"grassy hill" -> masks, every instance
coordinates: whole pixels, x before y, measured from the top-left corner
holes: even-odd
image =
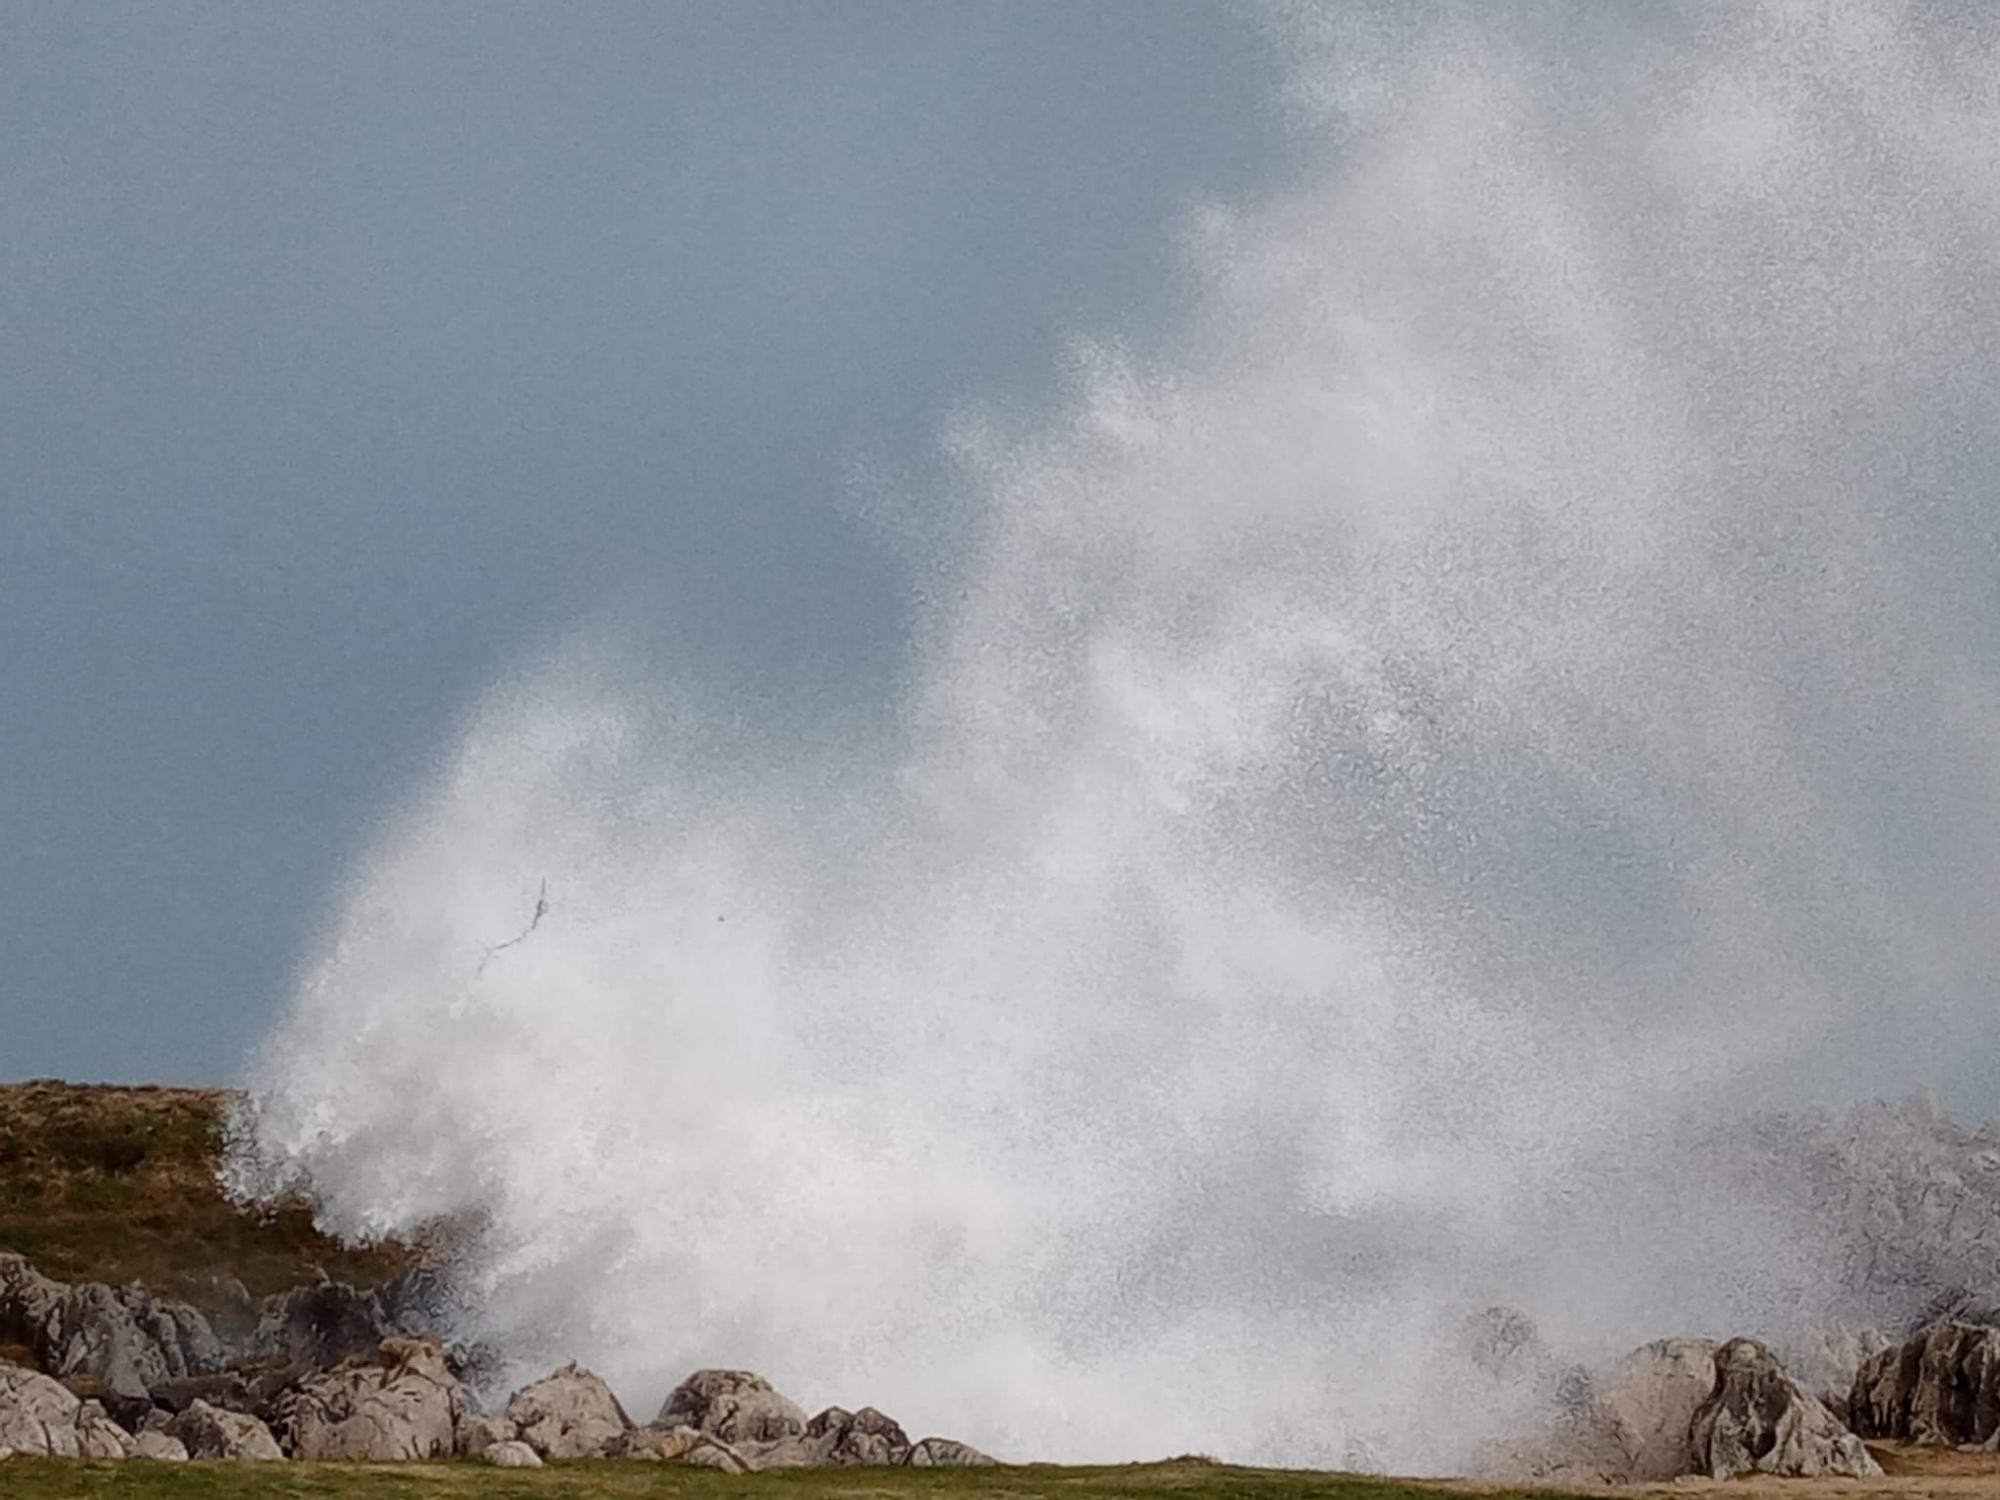
[[[374,1285],[409,1264],[414,1255],[404,1246],[346,1249],[315,1231],[308,1208],[293,1203],[268,1213],[240,1211],[223,1196],[215,1176],[221,1120],[229,1096],[224,1091],[146,1086],[85,1085],[37,1080],[0,1086],[0,1249],[25,1253],[44,1273],[64,1280],[143,1281],[159,1292],[188,1300],[212,1312],[229,1311],[216,1281],[233,1277],[258,1296],[313,1280],[319,1269],[338,1280]]]

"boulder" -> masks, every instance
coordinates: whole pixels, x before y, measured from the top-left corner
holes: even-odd
[[[818,1453],[817,1462],[849,1466],[902,1464],[913,1447],[905,1431],[892,1419],[870,1406],[853,1413],[836,1407],[824,1410],[808,1422],[804,1435]]]
[[[77,1397],[54,1378],[16,1366],[0,1366],[0,1446],[24,1454],[52,1457],[78,1457],[77,1417],[82,1406]]]
[[[717,1470],[724,1473],[739,1474],[749,1472],[750,1467],[745,1458],[730,1445],[717,1439],[703,1437],[682,1454],[678,1461],[689,1466]]]
[[[470,1413],[462,1416],[455,1433],[455,1450],[460,1457],[477,1457],[495,1444],[518,1441],[518,1433],[514,1424],[502,1415]]]
[[[80,1404],[76,1421],[79,1457],[90,1459],[126,1459],[133,1455],[134,1439],[110,1417],[101,1403],[88,1399]]]
[[[1688,1437],[1692,1470],[1718,1481],[1754,1473],[1793,1478],[1841,1477],[1876,1478],[1883,1473],[1859,1439],[1789,1375],[1780,1361],[1756,1340],[1738,1338],[1723,1344],[1714,1355],[1716,1381],[1713,1391],[1692,1418]]]
[[[284,1453],[266,1425],[260,1420],[246,1413],[227,1411],[197,1398],[186,1410],[175,1416],[167,1430],[170,1435],[179,1439],[193,1458],[251,1461],[275,1461],[284,1459]]]
[[[343,1283],[326,1280],[265,1298],[261,1304],[258,1325],[252,1340],[252,1352],[258,1356],[302,1365],[315,1370],[329,1369],[347,1359],[371,1360],[383,1340],[396,1334],[377,1295]]]
[[[594,1373],[573,1362],[515,1393],[504,1413],[522,1439],[544,1458],[592,1458],[604,1456],[633,1424],[603,1380]]]
[[[37,1343],[41,1327],[67,1287],[38,1272],[26,1258],[14,1253],[0,1253],[0,1340],[32,1347]]]
[[[1900,1440],[1928,1446],[2000,1445],[2000,1328],[1953,1322],[1931,1326],[1868,1359],[1857,1373],[1849,1404],[1850,1421],[1861,1436]]]
[[[992,1466],[997,1464],[997,1460],[963,1442],[943,1437],[927,1437],[912,1445],[904,1462],[911,1467],[951,1467]]]
[[[522,1441],[511,1439],[491,1444],[482,1449],[481,1454],[488,1463],[501,1467],[534,1468],[543,1466],[543,1460],[530,1445]]]
[[[392,1337],[382,1342],[372,1365],[347,1365],[310,1377],[280,1397],[273,1407],[273,1428],[293,1458],[328,1461],[398,1461],[448,1458],[454,1454],[456,1429],[464,1407],[461,1388],[447,1368],[441,1348],[431,1341]]]
[[[678,1460],[694,1447],[707,1440],[693,1428],[684,1426],[668,1428],[657,1424],[631,1428],[612,1443],[607,1451],[607,1457],[667,1462]]]
[[[662,1427],[688,1426],[725,1444],[774,1443],[803,1436],[808,1422],[803,1409],[780,1394],[762,1377],[744,1370],[703,1369],[692,1374],[670,1393],[655,1422]]]
[[[19,1255],[0,1255],[0,1340],[27,1347],[41,1371],[70,1382],[89,1382],[88,1391],[104,1398],[114,1411],[143,1411],[151,1388],[165,1381],[220,1369],[225,1351],[205,1318],[189,1304],[156,1298],[141,1284],[115,1288],[101,1283],[63,1284],[41,1275]]]
[[[167,1462],[186,1462],[189,1458],[188,1450],[180,1440],[162,1432],[149,1430],[140,1432],[133,1438],[133,1458]]]

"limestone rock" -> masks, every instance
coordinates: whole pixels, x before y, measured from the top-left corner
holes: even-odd
[[[529,1443],[511,1439],[491,1444],[480,1451],[486,1462],[501,1467],[530,1468],[543,1467],[543,1460]]]
[[[59,1382],[43,1374],[14,1366],[0,1366],[0,1446],[23,1454],[52,1457],[78,1457],[79,1441],[76,1425],[81,1402]]]
[[[264,1298],[252,1344],[254,1354],[324,1371],[348,1359],[371,1360],[383,1340],[395,1333],[377,1294],[329,1280]]]
[[[188,1450],[180,1440],[163,1432],[148,1430],[137,1434],[133,1441],[133,1458],[169,1462],[186,1462],[189,1458]]]
[[[1753,1473],[1798,1478],[1833,1476],[1874,1479],[1883,1473],[1860,1441],[1817,1400],[1795,1382],[1765,1346],[1752,1339],[1732,1339],[1714,1353],[1715,1388],[1691,1420],[1688,1437],[1692,1470],[1722,1481]]]
[[[670,1393],[656,1420],[658,1425],[669,1427],[685,1425],[726,1444],[773,1443],[803,1436],[807,1425],[805,1413],[761,1377],[744,1370],[703,1369],[692,1374]]]
[[[26,1258],[14,1253],[0,1254],[0,1338],[32,1347],[36,1344],[41,1328],[53,1307],[67,1288],[37,1271]]]
[[[1482,1452],[1476,1467],[1482,1477],[1526,1484],[1566,1485],[1668,1480],[1690,1472],[1689,1432],[1694,1414],[1715,1389],[1714,1342],[1702,1339],[1666,1339],[1644,1345],[1599,1378],[1580,1370],[1566,1371],[1558,1382],[1555,1423],[1546,1434],[1495,1445]]]
[[[1870,1358],[1857,1373],[1850,1402],[1850,1416],[1856,1431],[1864,1436],[1903,1440],[1919,1445],[1942,1446],[2000,1444],[2000,1328],[1947,1321],[1927,1328]]]
[[[456,1428],[465,1403],[458,1383],[448,1370],[440,1346],[428,1341],[392,1337],[381,1342],[374,1365],[346,1365],[309,1378],[280,1397],[273,1410],[273,1425],[293,1458],[346,1461],[398,1461],[447,1458],[454,1454]]]
[[[133,1455],[135,1439],[109,1417],[100,1401],[88,1400],[81,1403],[76,1420],[79,1456],[88,1459],[126,1459]]]
[[[963,1442],[943,1437],[927,1437],[912,1445],[904,1462],[911,1467],[947,1467],[992,1466],[997,1464],[997,1460]]]
[[[514,1423],[502,1415],[472,1413],[462,1416],[455,1433],[455,1449],[459,1456],[470,1457],[479,1456],[495,1444],[518,1441],[518,1433]]]
[[[505,1417],[513,1423],[521,1438],[545,1458],[591,1458],[604,1456],[615,1442],[633,1425],[601,1377],[573,1362],[517,1392],[506,1407]]]
[[[284,1460],[285,1455],[268,1428],[262,1421],[246,1413],[228,1411],[196,1398],[187,1409],[175,1417],[168,1431],[184,1444],[192,1458],[254,1461]]]
[[[895,1421],[873,1407],[866,1407],[851,1413],[837,1407],[824,1410],[808,1422],[805,1435],[819,1453],[818,1462],[850,1466],[903,1464],[913,1446],[905,1431]]]
[[[693,1428],[684,1426],[666,1427],[656,1423],[630,1429],[612,1443],[607,1452],[608,1457],[667,1462],[681,1459],[690,1449],[707,1440]]]

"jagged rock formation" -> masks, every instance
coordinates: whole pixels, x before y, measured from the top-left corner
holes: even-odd
[[[706,1369],[693,1373],[670,1393],[656,1419],[656,1425],[667,1427],[687,1426],[731,1446],[746,1443],[775,1443],[804,1435],[808,1421],[802,1408],[776,1392],[768,1382],[749,1371]]]
[[[448,1458],[455,1452],[457,1427],[465,1404],[459,1383],[447,1368],[441,1349],[430,1341],[392,1338],[382,1341],[373,1365],[349,1364],[304,1380],[277,1400],[272,1425],[284,1448],[296,1459],[387,1461]]]
[[[23,1257],[0,1254],[0,1334],[32,1351],[42,1371],[64,1381],[85,1382],[119,1415],[132,1421],[151,1404],[151,1389],[171,1381],[198,1377],[220,1369],[226,1352],[205,1318],[189,1304],[155,1299],[143,1285],[114,1288],[97,1282],[69,1286],[41,1275]]]
[[[1857,1430],[1866,1436],[1901,1440],[1928,1446],[1982,1445],[2000,1448],[2000,1328],[1956,1322],[1931,1325],[1869,1359],[1856,1375],[1849,1408]]]
[[[851,1413],[835,1406],[818,1413],[807,1425],[804,1437],[818,1455],[816,1462],[846,1466],[895,1465],[907,1462],[914,1447],[901,1425],[870,1406]]]
[[[1693,1417],[1689,1431],[1691,1471],[1722,1481],[1753,1473],[1796,1478],[1831,1476],[1874,1478],[1883,1473],[1857,1437],[1788,1375],[1783,1366],[1760,1342],[1734,1338],[1714,1353],[1716,1380],[1713,1391]]]
[[[21,1453],[54,1457],[79,1457],[77,1421],[82,1402],[58,1382],[42,1374],[17,1367],[0,1365],[0,1447]]]
[[[937,1437],[926,1437],[913,1446],[906,1461],[911,1467],[962,1467],[995,1465],[997,1460],[967,1444],[952,1439]]]
[[[249,1461],[280,1461],[286,1456],[265,1423],[250,1414],[224,1410],[198,1398],[166,1427],[167,1434],[181,1441],[192,1458]]]
[[[504,1414],[517,1436],[545,1459],[602,1457],[634,1425],[604,1381],[593,1372],[573,1362],[517,1392],[509,1402]]]

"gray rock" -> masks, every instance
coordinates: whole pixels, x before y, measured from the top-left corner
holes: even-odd
[[[79,1456],[88,1459],[108,1459],[121,1460],[133,1456],[134,1438],[109,1417],[100,1401],[86,1400],[79,1407],[76,1423]]]
[[[501,1467],[524,1468],[543,1467],[543,1460],[529,1444],[518,1440],[506,1440],[489,1445],[481,1450],[481,1455],[488,1463]]]
[[[749,1371],[706,1369],[694,1372],[670,1393],[655,1422],[666,1427],[685,1425],[726,1444],[773,1443],[803,1436],[808,1422],[803,1409],[780,1394],[765,1379]]]
[[[372,1360],[382,1341],[396,1333],[376,1293],[327,1279],[314,1285],[298,1287],[264,1299],[252,1345],[253,1355],[302,1365],[315,1370],[327,1370],[347,1359]]]
[[[1788,1375],[1780,1361],[1760,1342],[1738,1338],[1723,1344],[1714,1355],[1716,1381],[1713,1391],[1693,1417],[1689,1431],[1691,1471],[1720,1481],[1754,1473],[1793,1478],[1841,1477],[1876,1478],[1883,1473],[1857,1437]]]
[[[513,1422],[501,1415],[469,1413],[462,1416],[455,1432],[455,1449],[459,1456],[470,1457],[478,1456],[495,1444],[518,1441],[518,1432]]]
[[[913,1467],[960,1467],[997,1465],[997,1460],[963,1442],[943,1437],[926,1437],[912,1446],[904,1463]]]
[[[14,1366],[0,1365],[0,1445],[22,1454],[52,1457],[78,1457],[77,1418],[81,1405],[77,1397],[57,1381],[41,1373]]]
[[[1890,1344],[1886,1336],[1874,1328],[1855,1328],[1838,1325],[1811,1329],[1794,1340],[1781,1356],[1788,1374],[1835,1415],[1845,1425],[1852,1426],[1850,1403],[1855,1379],[1862,1365]]]
[[[2000,1445],[2000,1329],[1982,1325],[1946,1323],[1932,1326],[1868,1359],[1857,1374],[1849,1404],[1851,1424],[1863,1436],[1901,1440],[1924,1446]]]
[[[1482,1452],[1476,1465],[1480,1476],[1514,1483],[1558,1485],[1665,1481],[1691,1472],[1690,1430],[1694,1414],[1715,1390],[1714,1342],[1701,1339],[1668,1339],[1644,1345],[1599,1377],[1571,1371],[1563,1383],[1554,1426],[1546,1434],[1495,1445]]]
[[[189,1458],[188,1450],[180,1440],[162,1432],[149,1430],[138,1433],[133,1440],[133,1458],[165,1462],[186,1462]]]
[[[514,1425],[520,1437],[545,1458],[602,1458],[633,1424],[601,1377],[573,1362],[517,1392],[507,1405],[505,1416]]]
[[[310,1377],[283,1395],[274,1405],[272,1426],[293,1458],[326,1461],[401,1461],[448,1458],[454,1454],[456,1429],[465,1405],[459,1384],[447,1369],[441,1347],[427,1340],[392,1338],[383,1341],[372,1366],[347,1365]]]
[[[41,1329],[52,1309],[67,1289],[65,1285],[42,1275],[22,1255],[0,1252],[0,1338],[33,1347],[38,1344]]]
[[[903,1464],[913,1446],[905,1431],[892,1419],[870,1406],[853,1413],[834,1406],[813,1417],[805,1429],[805,1438],[816,1447],[817,1462],[848,1466]]]
[[[168,1429],[170,1435],[179,1439],[193,1458],[247,1461],[281,1461],[286,1456],[266,1425],[259,1419],[246,1413],[228,1411],[197,1399],[184,1411],[176,1416]]]

